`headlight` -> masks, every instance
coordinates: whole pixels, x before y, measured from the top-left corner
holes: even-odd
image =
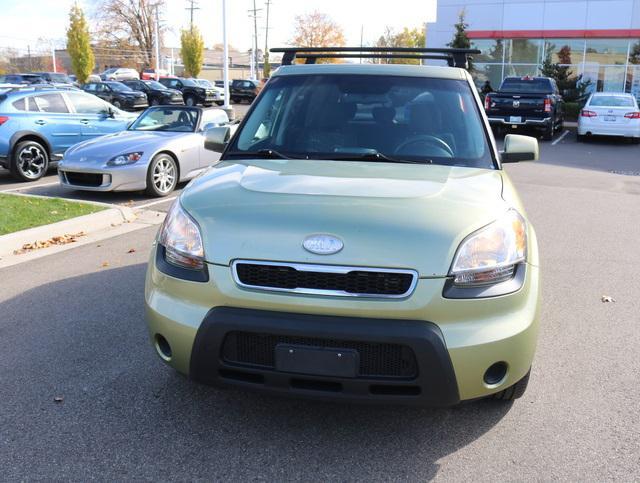
[[[526,259],[527,247],[526,223],[523,217],[516,211],[512,209],[498,220],[468,236],[460,245],[455,255],[450,274],[453,278],[454,285],[462,288],[467,287],[474,287],[498,283],[511,279],[515,273],[516,265]]]
[[[143,152],[134,152],[120,155],[113,158],[107,162],[107,165],[112,166],[120,166],[125,165],[132,164],[138,161],[142,156]]]
[[[164,247],[166,261],[173,265],[183,268],[195,270],[202,270],[204,267],[204,253],[202,240],[199,227],[196,223],[181,207],[179,200],[176,200],[167,215],[160,230],[159,243]]]

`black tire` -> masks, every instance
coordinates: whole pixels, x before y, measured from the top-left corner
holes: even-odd
[[[49,165],[49,155],[44,145],[36,141],[31,140],[27,140],[18,143],[14,148],[10,166],[10,171],[13,176],[21,181],[29,182],[30,181],[35,181],[43,177],[47,172]]]
[[[235,97],[231,97],[231,102],[235,104],[240,104],[240,102],[239,98]]]
[[[555,128],[554,124],[552,124],[547,128],[546,128],[543,134],[543,139],[549,141],[553,140],[553,138],[555,134]]]
[[[152,106],[156,106],[160,104],[160,103],[158,99],[154,99],[152,100],[150,105]]]
[[[186,106],[190,106],[190,107],[198,105],[196,99],[192,96],[186,96],[184,100]]]
[[[173,157],[166,153],[160,153],[154,157],[149,166],[147,176],[147,183],[146,193],[151,196],[156,197],[164,197],[170,194],[176,187],[179,177],[179,169],[177,163]],[[165,175],[163,176],[163,171]]]
[[[120,101],[116,100],[113,103],[114,107],[119,108],[117,109],[122,109],[122,106]]]
[[[527,388],[530,375],[530,368],[526,375],[515,384],[510,387],[491,396],[491,399],[505,401],[512,401],[519,398],[523,396]]]

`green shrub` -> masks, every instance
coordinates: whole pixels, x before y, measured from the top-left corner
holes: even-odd
[[[570,121],[577,121],[581,108],[581,103],[575,102],[567,102],[564,104],[565,114],[565,120]]]

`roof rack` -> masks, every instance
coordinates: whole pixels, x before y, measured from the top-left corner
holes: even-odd
[[[32,84],[30,85],[26,85],[14,86],[6,88],[1,88],[3,91],[3,93],[14,92],[29,91],[52,90],[80,90],[76,87],[72,86],[58,86],[51,84]]]
[[[399,47],[289,47],[287,48],[274,48],[269,51],[275,53],[283,53],[281,65],[291,65],[296,58],[305,59],[305,64],[314,64],[319,58],[348,58],[409,59],[426,59],[445,60],[450,67],[468,68],[471,54],[481,54],[480,50],[474,49],[446,48],[421,48]]]

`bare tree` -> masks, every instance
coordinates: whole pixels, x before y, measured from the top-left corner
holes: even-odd
[[[106,45],[111,45],[113,49],[125,45],[129,50],[122,52],[130,55],[124,56],[131,60],[131,54],[137,52],[140,62],[147,66],[154,66],[154,32],[156,17],[156,8],[162,11],[165,5],[165,0],[104,0],[97,5],[96,17],[98,29],[98,35]],[[162,39],[163,28],[160,27],[160,38]]]

